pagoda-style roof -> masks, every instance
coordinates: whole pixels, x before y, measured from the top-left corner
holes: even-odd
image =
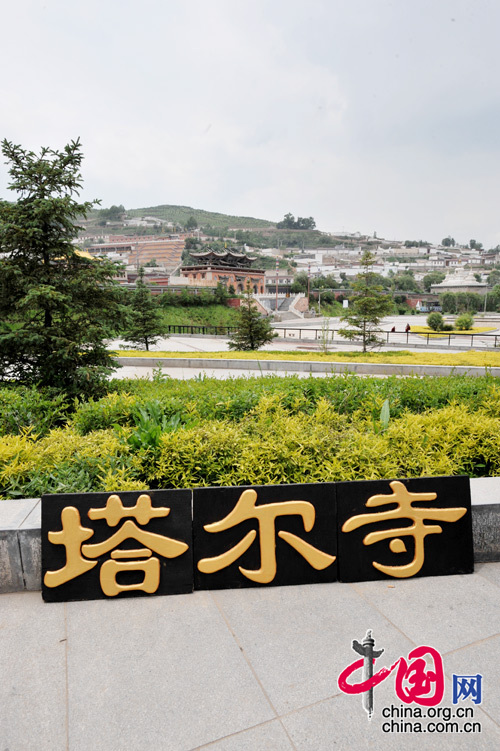
[[[485,282],[478,282],[471,271],[464,269],[458,269],[456,273],[449,275],[440,283],[431,285],[431,291],[446,292],[448,288],[473,287],[484,290],[489,285]]]
[[[258,258],[231,250],[220,251],[209,250],[202,252],[190,252],[190,256],[194,261],[204,265],[232,267],[238,266],[249,267]]]

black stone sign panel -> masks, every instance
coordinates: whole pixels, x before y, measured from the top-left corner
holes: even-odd
[[[45,601],[62,601],[187,593],[192,592],[192,541],[191,490],[150,490],[141,492],[130,492],[46,495],[42,497],[42,594]]]
[[[345,582],[411,578],[415,576],[428,576],[473,573],[473,549],[469,477],[432,477],[391,481],[387,480],[347,482],[337,483],[339,580]]]
[[[193,493],[193,548],[195,589],[213,589],[300,584],[337,581],[335,483],[268,486],[196,488]]]

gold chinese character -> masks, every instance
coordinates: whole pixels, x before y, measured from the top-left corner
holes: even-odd
[[[207,532],[215,533],[229,529],[246,520],[257,519],[259,527],[261,565],[258,570],[250,570],[239,567],[240,572],[247,578],[258,583],[269,583],[275,578],[277,568],[276,557],[275,520],[278,516],[299,515],[303,518],[304,529],[308,532],[312,529],[315,519],[315,508],[311,503],[304,501],[288,501],[255,506],[257,495],[256,490],[244,490],[232,511],[223,520],[203,526]],[[257,532],[251,529],[243,539],[227,552],[215,557],[202,559],[198,563],[198,569],[203,573],[213,573],[230,565],[245,553],[257,536]],[[335,557],[322,552],[295,535],[285,531],[279,531],[278,536],[287,542],[317,570],[323,570],[335,562]]]
[[[44,578],[44,582],[47,587],[57,587],[97,566],[97,561],[89,561],[84,559],[81,554],[81,544],[84,540],[88,539],[94,534],[93,530],[82,526],[79,511],[74,507],[68,506],[63,509],[61,513],[62,532],[48,531],[48,540],[54,544],[63,544],[66,548],[66,563],[64,567],[56,571],[47,571]]]
[[[452,522],[459,520],[466,513],[467,509],[463,507],[434,509],[412,506],[414,501],[430,501],[436,499],[437,493],[409,493],[404,484],[398,481],[392,481],[390,485],[393,495],[375,495],[369,498],[366,503],[367,508],[397,502],[397,507],[391,510],[370,514],[363,514],[352,517],[345,522],[342,528],[342,532],[350,532],[366,524],[387,520],[398,520],[408,518],[414,523],[410,526],[393,528],[367,534],[363,541],[366,546],[387,539],[392,538],[389,544],[390,550],[395,553],[406,552],[407,548],[401,537],[409,536],[414,538],[415,552],[413,561],[405,565],[397,566],[388,566],[373,561],[372,565],[379,570],[391,576],[401,578],[411,577],[420,571],[424,562],[424,538],[430,534],[438,534],[442,532],[442,526],[425,524],[423,520],[434,520]]]
[[[120,592],[138,590],[153,593],[158,589],[160,578],[160,563],[158,558],[152,557],[152,551],[166,558],[174,558],[183,554],[189,548],[186,543],[140,529],[130,518],[109,538],[100,543],[81,544],[94,535],[94,530],[81,526],[80,515],[75,507],[65,507],[61,514],[62,532],[48,532],[49,542],[66,546],[66,565],[57,571],[47,571],[43,580],[47,587],[56,587],[84,573],[97,565],[97,561],[86,560],[82,554],[88,558],[97,558],[111,551],[111,560],[102,564],[100,571],[100,582],[103,593],[109,596],[114,596]],[[170,509],[165,507],[152,507],[150,495],[142,494],[134,507],[124,507],[118,494],[109,496],[105,508],[89,509],[88,515],[91,520],[105,519],[109,526],[116,526],[125,516],[133,517],[142,525],[148,524],[154,517],[165,517],[170,513]],[[117,583],[116,578],[121,571],[143,571],[145,577],[141,583],[123,585]],[[118,549],[119,544],[132,538],[146,547],[137,549]],[[142,562],[134,559],[148,559]],[[133,559],[128,561],[122,559]]]

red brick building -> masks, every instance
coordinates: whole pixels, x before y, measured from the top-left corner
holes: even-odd
[[[146,264],[154,259],[158,265],[171,272],[180,264],[182,253],[184,249],[184,238],[143,238],[118,236],[108,243],[96,244],[90,247],[90,253],[94,255],[112,253],[122,258],[124,262],[137,267]]]

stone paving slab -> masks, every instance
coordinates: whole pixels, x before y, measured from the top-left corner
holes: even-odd
[[[117,362],[124,366],[139,368],[174,368],[213,371],[219,370],[250,371],[264,373],[283,372],[291,374],[300,373],[314,374],[316,373],[333,374],[351,373],[363,375],[381,375],[414,376],[418,375],[437,376],[458,375],[483,376],[487,373],[493,376],[500,376],[500,368],[494,367],[431,365],[383,363],[371,363],[333,361],[259,360],[218,359],[193,357],[185,358],[157,357],[153,355],[146,357],[117,357]]]
[[[488,668],[487,675],[497,676],[497,681],[487,681],[485,692],[483,709],[490,718],[500,726],[500,682],[498,678],[500,674],[500,634],[483,640],[446,655],[445,661],[449,673],[468,674],[475,665]],[[496,747],[500,748],[500,742]]]
[[[197,378],[214,378],[219,380],[264,377],[270,376],[269,372],[257,370],[251,371],[245,371],[227,368],[221,369],[212,369],[206,364],[199,367],[189,367],[189,363],[184,367],[170,367],[165,363],[161,363],[161,372],[163,376],[168,376],[174,379],[183,380],[187,380]],[[114,377],[117,379],[125,379],[141,377],[152,379],[156,367],[128,365],[120,368],[116,373]],[[312,377],[323,378],[331,376],[331,372],[318,372],[312,373],[307,371],[301,372],[289,372],[284,368],[271,374],[274,376],[286,376],[291,375],[301,378],[308,378]]]
[[[257,676],[278,714],[283,714],[302,706],[310,705],[338,693],[337,678],[342,669],[356,657],[351,650],[352,638],[362,640],[368,628],[373,628],[379,642],[393,644],[399,654],[407,653],[414,645],[367,601],[348,584],[333,583],[287,587],[276,587],[267,589],[221,590],[213,593],[234,633],[235,638],[255,670]]]
[[[295,748],[281,722],[278,720],[264,724],[201,747],[198,747],[197,751],[293,751]]]
[[[16,499],[14,500],[4,500],[0,501],[1,515],[1,528],[4,530],[17,530],[29,516],[33,510],[39,503],[39,499]]]
[[[109,751],[142,751],[146,749],[185,751],[277,717],[209,594],[198,592],[191,595],[120,600],[68,603],[68,650],[69,744],[71,751],[86,751],[93,748]]]
[[[353,697],[342,695],[291,714],[282,720],[297,751],[333,751],[331,749],[365,751],[450,751],[492,751],[500,747],[500,727],[479,709],[474,717],[482,724],[482,732],[477,734],[453,733],[412,733],[382,732],[382,718],[375,714],[370,723],[361,707],[353,707]]]
[[[66,645],[65,604],[56,603],[54,607],[46,608],[39,593],[24,592],[0,596],[0,751],[57,751],[67,748],[66,727]]]
[[[415,578],[403,581],[394,581],[389,587],[386,581],[358,582],[353,585],[358,592],[379,610],[414,643],[430,644],[442,652],[455,650],[482,638],[491,637],[500,631],[500,589],[479,573],[472,575],[464,575]],[[492,619],[492,613],[496,613],[496,617]]]
[[[495,584],[500,588],[500,562],[492,562],[487,565],[483,563],[476,566],[476,573],[477,573],[489,580]]]

